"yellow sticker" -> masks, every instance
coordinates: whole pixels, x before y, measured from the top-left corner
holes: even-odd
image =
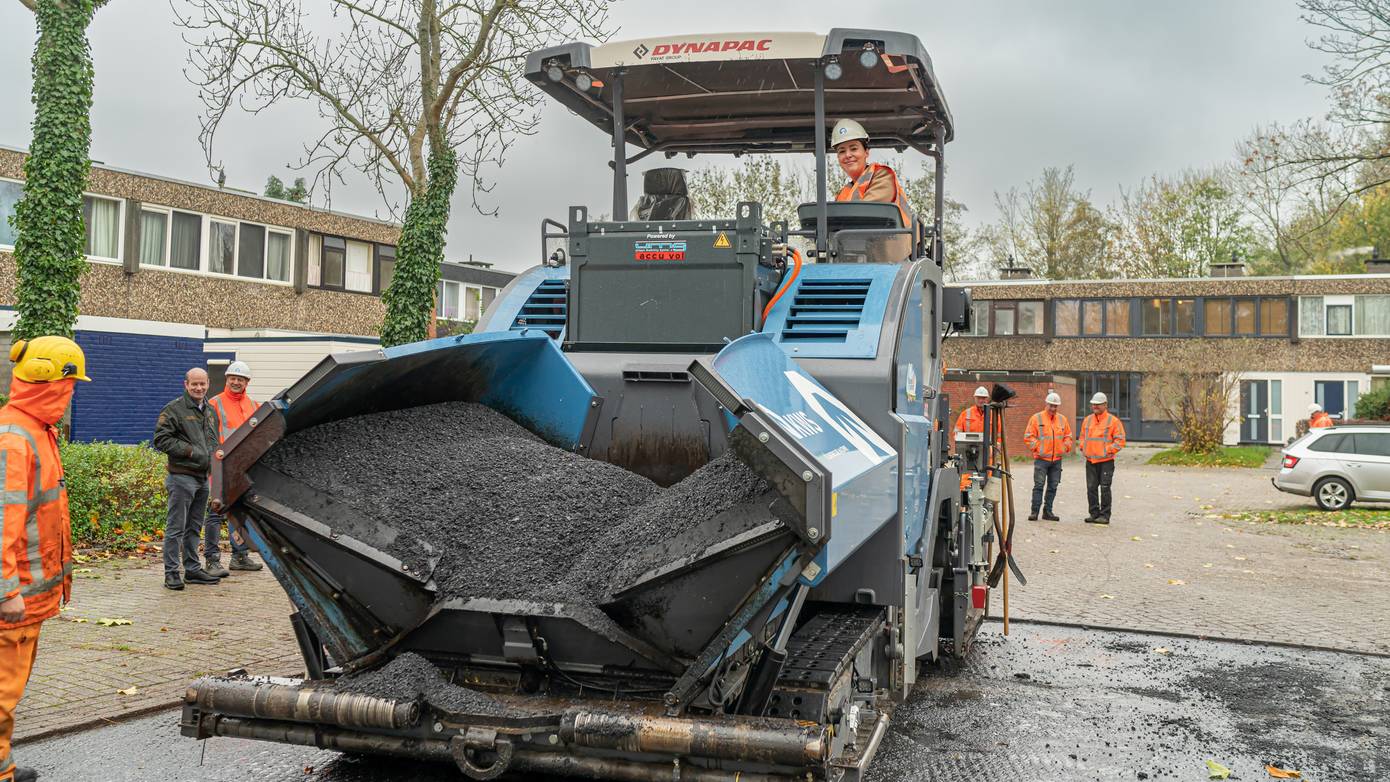
[[[721,231],[712,246],[716,249],[728,249],[732,246],[726,233]]]
[[[833,491],[832,496],[832,518],[837,515],[837,511],[838,493]]]

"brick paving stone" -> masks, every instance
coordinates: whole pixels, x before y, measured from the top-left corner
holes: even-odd
[[[150,560],[118,559],[79,565],[93,572],[74,579],[72,603],[59,617],[44,623],[35,670],[15,718],[17,741],[63,729],[179,702],[186,685],[200,675],[241,667],[265,674],[294,675],[303,670],[287,617],[293,608],[270,572],[238,573],[215,586],[188,586],[181,594],[162,589],[162,565]],[[131,625],[103,627],[96,623],[101,618],[130,619]],[[134,695],[116,694],[132,686],[138,689]]]
[[[1137,446],[1124,451],[1115,473],[1113,521],[1109,527],[1083,524],[1086,513],[1084,469],[1079,460],[1067,460],[1055,509],[1062,522],[1023,521],[1015,534],[1015,555],[1030,583],[1025,587],[1010,585],[1010,614],[1018,618],[1101,625],[1269,642],[1286,642],[1390,654],[1390,534],[1382,531],[1257,523],[1214,518],[1224,511],[1313,507],[1311,500],[1278,492],[1270,485],[1271,469],[1157,467],[1143,464],[1156,450]],[[1027,515],[1031,489],[1031,470],[1020,470],[1017,490],[1019,518]]]

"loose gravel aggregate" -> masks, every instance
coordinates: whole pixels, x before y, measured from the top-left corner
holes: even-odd
[[[446,713],[480,715],[500,715],[506,713],[505,708],[486,694],[447,682],[438,668],[424,657],[408,651],[400,655],[383,667],[338,679],[334,688],[353,693],[403,701],[421,700]]]

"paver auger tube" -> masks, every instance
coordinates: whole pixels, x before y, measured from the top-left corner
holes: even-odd
[[[920,40],[904,33],[836,29],[827,34],[738,34],[560,46],[530,55],[529,80],[615,139],[613,216],[628,215],[626,165],[652,154],[806,153],[816,158],[818,199],[798,209],[798,223],[766,222],[758,203],[739,203],[733,215],[691,217],[679,170],[657,169],[636,221],[594,222],[584,206],[542,224],[543,259],[499,294],[471,335],[331,357],[258,411],[217,453],[213,494],[263,557],[296,608],[291,622],[305,661],[305,678],[206,677],[189,685],[181,726],[188,737],[232,736],[453,763],[469,779],[548,774],[615,780],[857,780],[877,750],[893,706],[942,652],[965,655],[984,614],[992,502],[960,490],[963,461],[949,453],[941,360],[943,334],[969,328],[969,292],[942,285],[943,150],[954,130],[940,87]],[[917,150],[936,162],[933,213],[905,218],[892,203],[827,202],[827,125],[851,116],[868,128],[872,145]]]

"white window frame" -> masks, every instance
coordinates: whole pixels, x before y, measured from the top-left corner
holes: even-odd
[[[440,279],[441,286],[439,294],[440,299],[437,303],[437,310],[436,317],[456,322],[464,322],[462,315],[465,313],[463,296],[465,295],[467,286],[463,283],[457,281]],[[449,286],[458,287],[458,310],[453,318],[444,314],[445,303]]]
[[[1387,335],[1368,335],[1356,333],[1357,306],[1355,300],[1357,295],[1349,294],[1338,294],[1334,295],[1310,295],[1297,297],[1297,310],[1300,316],[1299,323],[1299,338],[1326,339],[1385,339]],[[1349,306],[1351,310],[1350,318],[1352,333],[1347,335],[1332,335],[1326,334],[1327,310],[1328,306]],[[1323,334],[1308,333],[1305,329],[1305,323],[1301,317],[1302,309],[1302,300],[1311,298],[1322,299],[1323,329]]]
[[[140,212],[146,212],[159,213],[165,216],[165,224],[162,259],[163,265],[146,264],[137,257],[137,263],[141,268],[160,269],[170,269],[171,243],[173,209],[150,204],[141,204]],[[141,243],[143,246],[143,220],[141,226]],[[192,271],[179,269],[176,271]]]
[[[142,269],[154,269],[182,274],[188,274],[282,286],[292,286],[297,252],[294,239],[294,229],[282,226],[235,218],[153,203],[141,203],[141,210],[166,214],[163,266],[140,264]],[[281,281],[263,276],[259,278],[247,277],[236,274],[236,267],[239,263],[240,237],[240,227],[242,223],[263,228],[268,233],[264,250],[268,253],[268,235],[276,232],[289,238],[289,280]],[[171,263],[173,212],[198,216],[202,219],[197,270],[172,267]],[[209,249],[210,225],[214,221],[234,226],[233,261],[233,273],[214,272],[210,270],[210,254]],[[263,274],[269,270],[268,254],[263,267]]]
[[[363,240],[341,237],[344,242],[343,283],[342,291],[350,293],[372,295],[375,289],[376,259],[376,252],[375,243]],[[362,290],[349,287],[348,280],[350,274],[351,248],[353,244],[367,247],[367,288]]]
[[[89,262],[122,265],[125,247],[126,207],[126,199],[103,194],[84,191],[83,196],[84,200],[88,197],[116,202],[117,206],[117,222],[116,229],[117,245],[115,257],[109,257],[90,255],[84,255]],[[86,227],[84,221],[84,245]]]
[[[0,177],[0,181],[6,182],[14,184],[19,184],[22,190],[25,181],[6,177]],[[0,248],[9,251],[14,251],[15,245],[0,243]]]

